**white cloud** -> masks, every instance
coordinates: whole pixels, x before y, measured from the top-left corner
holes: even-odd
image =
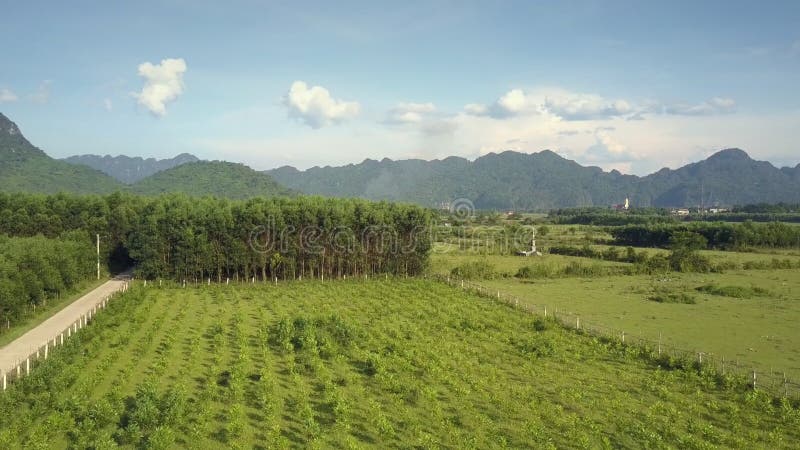
[[[595,143],[588,148],[583,156],[583,160],[589,163],[598,164],[604,167],[609,167],[610,164],[615,164],[624,163],[630,165],[631,162],[639,159],[639,156],[631,151],[623,144],[611,135],[610,131],[614,131],[614,127],[598,127],[594,133],[595,139]]]
[[[423,122],[424,118],[437,110],[433,103],[407,103],[400,103],[389,111],[385,122],[389,124],[411,124]]]
[[[2,88],[1,90],[0,88],[0,103],[10,102],[14,102],[18,100],[18,98],[16,94],[10,90],[6,88]]]
[[[109,98],[105,98],[103,102],[104,109],[109,112],[113,110],[113,103],[111,99]]]
[[[139,104],[145,107],[156,116],[164,116],[166,112],[166,105],[175,100],[184,92],[183,76],[187,69],[186,63],[182,58],[174,59],[163,59],[160,64],[155,65],[149,62],[141,63],[138,68],[138,75],[145,79],[145,84],[141,92],[133,94]]]
[[[491,105],[487,105],[471,103],[464,106],[464,113],[476,116],[488,116],[498,119],[505,119],[522,115],[534,114],[539,111],[540,102],[533,95],[520,89],[512,89],[499,98]]]
[[[317,129],[327,125],[334,124],[356,117],[360,111],[360,103],[334,99],[326,88],[319,86],[309,87],[304,81],[294,81],[291,86],[289,91],[284,98],[284,103],[288,110],[289,116],[299,119],[312,128]]]
[[[565,120],[578,120],[605,119],[613,117],[618,117],[632,112],[634,108],[627,100],[609,100],[597,95],[592,94],[570,93],[563,93],[547,97],[543,106],[545,110]]]
[[[698,116],[705,116],[723,114],[734,112],[736,107],[735,101],[730,98],[715,97],[707,101],[702,102],[698,104],[676,104],[664,106],[663,112],[667,114],[677,115]]]
[[[49,101],[51,80],[46,80],[41,82],[37,89],[35,93],[31,94],[29,97],[30,100],[36,103],[43,104],[47,103]]]

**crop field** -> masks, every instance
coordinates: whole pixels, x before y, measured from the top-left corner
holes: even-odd
[[[669,447],[790,448],[800,439],[799,410],[748,387],[739,380],[689,368],[664,369],[633,348],[577,334],[513,308],[432,281],[391,279],[366,281],[305,282],[178,288],[135,286],[21,381],[12,384],[0,399],[0,448],[61,448],[171,448],[397,447],[438,448],[546,447],[611,448]]]

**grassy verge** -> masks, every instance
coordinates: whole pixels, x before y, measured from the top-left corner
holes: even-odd
[[[6,328],[6,323],[2,323],[0,330],[0,348],[6,345],[30,330],[34,328],[58,312],[90,291],[108,281],[108,277],[100,280],[88,280],[78,284],[70,293],[56,300],[49,299],[46,306],[37,307],[36,312],[28,314],[22,320],[12,324],[10,328]]]

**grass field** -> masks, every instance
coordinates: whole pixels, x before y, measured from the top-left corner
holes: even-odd
[[[435,254],[432,259],[432,272],[446,275],[455,267],[474,261],[483,261],[491,265],[498,274],[495,279],[475,280],[488,287],[517,297],[531,304],[543,305],[580,316],[583,320],[655,341],[661,338],[663,342],[685,350],[705,352],[750,366],[761,371],[786,372],[791,379],[800,380],[800,337],[796,326],[800,321],[800,272],[796,269],[774,270],[737,270],[706,274],[673,272],[665,275],[647,275],[517,279],[512,276],[523,266],[542,265],[562,268],[574,261],[587,266],[618,266],[626,264],[586,258],[552,255],[536,258],[497,255],[477,256],[455,252]],[[775,255],[761,253],[709,252],[703,252],[713,260],[756,261],[773,259]],[[760,290],[743,298],[709,294],[696,288],[709,285]],[[652,301],[660,293],[687,295],[695,304],[667,303]],[[782,254],[781,259],[797,257]],[[664,250],[649,249],[656,253]]]
[[[271,285],[182,288],[136,287],[116,300],[91,324],[0,397],[0,448],[112,448],[116,447],[269,448],[389,447],[416,448],[630,448],[793,447],[800,438],[800,414],[798,410],[718,376],[689,369],[663,370],[633,350],[574,333],[501,304],[431,281],[417,280],[318,282],[310,281]]]

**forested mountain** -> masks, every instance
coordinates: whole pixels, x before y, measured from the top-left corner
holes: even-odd
[[[197,196],[213,195],[219,197],[234,199],[241,199],[257,197],[286,196],[294,195],[293,191],[287,189],[279,184],[269,175],[254,170],[242,164],[218,161],[199,161],[182,165],[158,173],[142,180],[131,187],[133,192],[145,195],[155,195],[174,192]]]
[[[152,195],[168,192],[181,192],[195,196],[212,195],[234,199],[294,195],[292,191],[278,184],[268,175],[240,164],[224,162],[199,162],[193,155],[184,154],[170,160],[155,161],[124,157],[108,158],[111,167],[124,167],[126,162],[143,162],[142,170],[151,170],[171,164],[180,164],[158,172],[131,185],[122,184],[110,176],[92,168],[51,158],[40,149],[32,145],[22,134],[17,126],[0,112],[0,191],[11,192],[49,193],[63,192],[82,194],[92,193],[103,194],[118,191],[124,191],[146,195]],[[107,158],[99,158],[100,163]]]
[[[120,188],[120,184],[112,178],[96,170],[82,166],[77,166],[51,158],[38,148],[32,145],[23,135],[16,124],[0,112],[0,191],[50,193],[62,191],[77,193],[98,193],[111,192]]]
[[[100,171],[126,184],[133,184],[156,173],[191,162],[200,161],[194,155],[183,153],[172,158],[158,160],[154,158],[129,157],[124,155],[117,156],[81,155],[64,158],[63,161],[73,164],[87,166]]]
[[[546,150],[532,155],[509,151],[498,154],[492,153],[472,161],[454,157],[435,161],[412,160],[394,161],[387,159],[381,161],[367,160],[359,164],[339,167],[317,167],[302,171],[288,166],[268,171],[278,182],[305,193],[333,196],[356,196],[371,199],[403,200],[431,206],[461,198],[471,199],[476,207],[490,209],[543,209],[580,206],[604,206],[621,203],[629,196],[634,206],[662,206],[729,205],[755,203],[800,202],[800,167],[779,169],[767,162],[755,161],[740,149],[726,149],[704,160],[675,170],[665,169],[644,177],[624,175],[616,171],[606,172],[596,167],[586,167]]]

